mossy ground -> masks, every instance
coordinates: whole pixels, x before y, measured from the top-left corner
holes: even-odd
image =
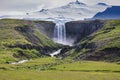
[[[78,61],[76,62],[68,60],[59,60],[55,58],[54,58],[44,57],[46,58],[41,58],[32,60],[22,64],[15,64],[17,65],[9,64],[0,64],[0,80],[32,80],[51,80],[49,79],[56,80],[120,80],[120,65],[116,63],[99,62],[93,61]]]

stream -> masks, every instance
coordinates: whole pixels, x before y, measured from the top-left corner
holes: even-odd
[[[60,49],[50,54],[51,57],[56,57],[54,56],[60,53],[62,49]],[[27,60],[22,60],[18,62],[13,62],[10,64],[21,64],[29,61]]]
[[[29,60],[22,60],[18,62],[13,62],[10,64],[21,64],[27,62]]]
[[[62,49],[60,49],[56,51],[49,55],[52,57],[56,57],[54,56],[60,53]]]

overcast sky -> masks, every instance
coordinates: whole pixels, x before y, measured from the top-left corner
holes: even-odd
[[[0,0],[0,15],[5,14],[11,14],[15,13],[16,14],[20,14],[21,13],[22,14],[24,12],[30,12],[40,10],[42,8],[51,8],[61,6],[66,4],[72,1],[76,1],[74,0]],[[78,1],[83,2],[87,4],[91,5],[95,4],[99,2],[103,2],[108,4],[111,5],[116,5],[120,6],[120,0],[80,0]]]

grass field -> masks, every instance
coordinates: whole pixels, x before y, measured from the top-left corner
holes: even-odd
[[[14,64],[0,64],[0,80],[120,80],[120,65],[116,63],[101,62],[91,61],[78,61],[76,62],[68,60],[59,60],[55,58],[54,58],[44,57],[46,58],[42,58],[31,60],[27,62],[26,63],[13,65]]]
[[[30,70],[25,71],[21,71],[17,70],[19,71],[0,71],[0,80],[120,80],[120,74],[118,73],[109,73],[93,72],[84,72],[68,71],[28,71]]]

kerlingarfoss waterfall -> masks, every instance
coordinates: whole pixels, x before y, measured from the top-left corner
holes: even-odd
[[[62,44],[66,44],[66,31],[65,22],[63,21],[57,21],[54,29],[54,37],[53,38],[55,42]]]

